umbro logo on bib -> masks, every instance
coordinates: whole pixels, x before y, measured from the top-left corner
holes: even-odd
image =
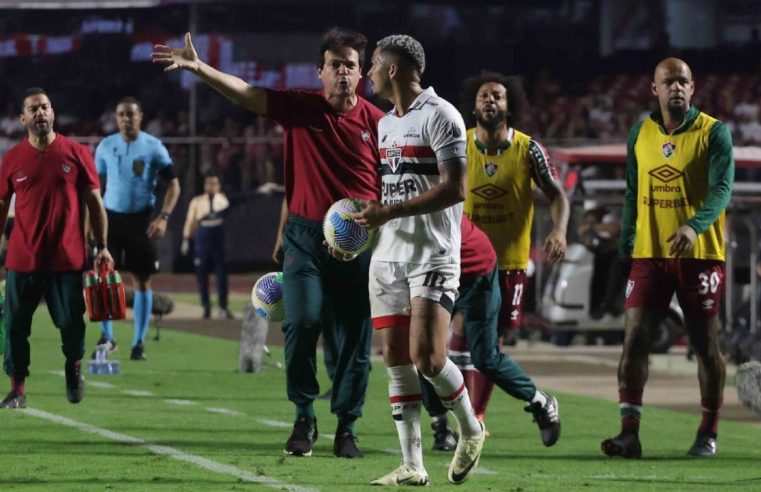
[[[63,171],[68,174],[70,172],[71,168],[72,167],[68,164],[64,163],[63,162],[61,166]]]

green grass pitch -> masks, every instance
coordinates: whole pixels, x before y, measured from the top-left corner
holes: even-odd
[[[35,320],[32,339],[32,375],[27,383],[29,408],[119,434],[96,434],[39,417],[40,412],[0,411],[0,490],[46,491],[83,490],[274,490],[286,485],[325,491],[379,490],[368,485],[370,480],[393,469],[399,463],[398,444],[387,401],[386,376],[381,363],[374,363],[364,416],[358,423],[359,445],[367,456],[360,460],[340,460],[332,457],[332,439],[321,435],[310,458],[285,457],[281,451],[290,431],[287,427],[295,415],[285,396],[284,371],[271,366],[258,375],[235,373],[238,348],[235,342],[167,331],[160,341],[147,344],[148,362],[129,362],[127,350],[133,329],[126,323],[116,323],[121,350],[113,357],[122,361],[121,376],[87,376],[87,395],[80,405],[70,405],[65,398],[62,357],[58,335],[42,306]],[[559,397],[563,428],[562,438],[554,448],[543,448],[536,428],[518,402],[496,392],[486,420],[490,430],[481,464],[485,470],[460,487],[446,483],[448,454],[425,452],[425,463],[435,488],[466,491],[625,490],[759,490],[761,486],[761,428],[756,425],[721,422],[718,457],[710,460],[688,459],[685,454],[694,436],[698,417],[645,407],[642,435],[645,459],[633,461],[607,459],[599,452],[599,442],[618,430],[617,406],[613,403],[563,393],[561,388],[551,388]],[[336,420],[330,415],[327,401],[316,402],[320,433],[334,433]],[[88,325],[88,351],[100,335],[97,325]],[[431,446],[431,432],[424,416],[424,446]],[[210,460],[216,472],[198,465],[198,460]],[[110,438],[115,435],[137,439],[129,444]],[[282,351],[273,347],[273,360],[282,360]],[[167,456],[178,451],[190,460]],[[251,481],[276,481],[273,486]]]

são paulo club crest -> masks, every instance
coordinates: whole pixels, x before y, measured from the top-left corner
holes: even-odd
[[[676,148],[675,144],[670,142],[667,142],[662,145],[662,152],[665,157],[668,158],[674,153]]]
[[[363,141],[363,142],[367,142],[370,138],[371,134],[370,135],[370,131],[366,130],[362,130],[360,134]]]
[[[496,174],[498,169],[498,165],[496,163],[492,162],[485,162],[483,168],[485,173],[488,177],[492,177]]]
[[[398,166],[402,156],[402,149],[398,147],[392,147],[386,149],[386,159],[392,171],[392,172],[396,172]]]

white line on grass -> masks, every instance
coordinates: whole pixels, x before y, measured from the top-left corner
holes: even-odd
[[[196,401],[181,399],[165,399],[164,401],[169,404],[185,406],[196,405],[197,403]]]
[[[98,381],[88,381],[87,380],[86,385],[98,388],[108,389],[112,389],[116,388],[116,386],[112,384],[104,382]]]
[[[112,389],[117,387],[112,384],[106,382],[96,381],[90,381],[88,380],[85,384],[93,387],[107,389]],[[65,371],[51,370],[49,373],[56,376],[65,377]]]
[[[283,428],[289,428],[289,429],[293,427],[293,423],[283,421],[267,419],[257,419],[257,422],[270,427]],[[320,435],[331,440],[335,439],[335,434],[320,433]]]
[[[282,421],[266,419],[260,419],[257,419],[257,422],[270,427],[283,428],[289,428],[289,429],[293,427],[293,423]]]
[[[144,448],[155,454],[169,457],[192,464],[204,469],[217,473],[233,476],[248,482],[263,484],[276,489],[283,489],[298,492],[316,492],[317,489],[302,487],[280,481],[276,479],[254,473],[229,465],[210,460],[200,456],[189,454],[171,447],[153,444],[144,440],[73,420],[37,409],[28,408],[22,411],[26,414],[103,437],[111,440]]]
[[[206,409],[207,411],[224,415],[231,416],[244,416],[245,413],[236,410],[220,407],[211,407]]]
[[[126,394],[130,396],[141,397],[148,397],[155,396],[155,394],[149,391],[141,390],[122,390],[122,393]]]

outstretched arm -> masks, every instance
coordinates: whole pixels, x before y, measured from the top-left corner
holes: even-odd
[[[185,33],[185,46],[181,48],[173,48],[163,45],[156,45],[152,54],[152,62],[165,65],[164,71],[169,71],[177,69],[183,69],[195,74],[205,83],[216,90],[234,103],[262,115],[266,114],[267,108],[267,94],[265,90],[250,85],[240,78],[220,71],[210,66],[198,58],[197,52],[193,46],[190,33]]]

